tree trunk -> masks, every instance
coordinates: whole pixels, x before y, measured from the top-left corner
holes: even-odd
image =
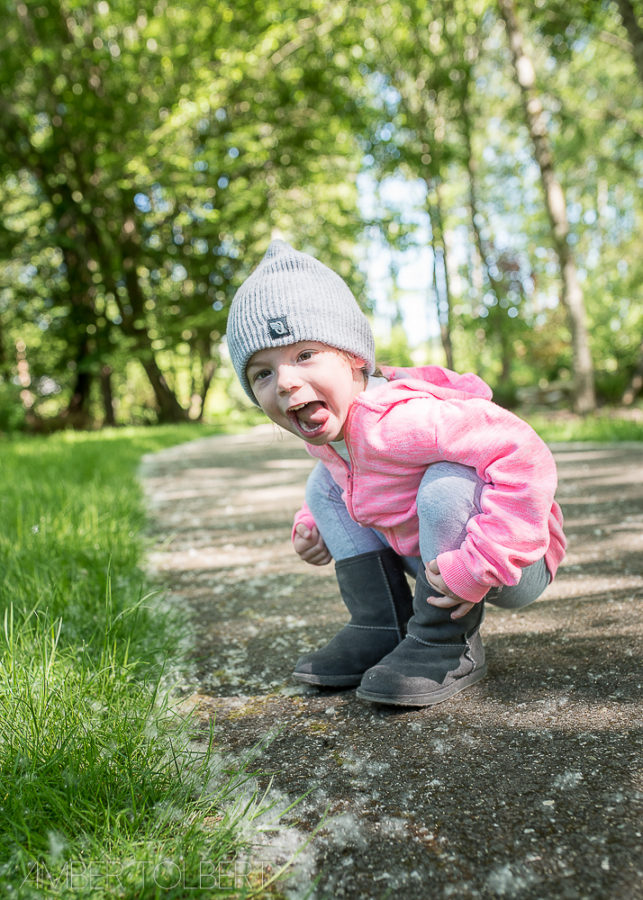
[[[639,354],[637,364],[635,370],[628,386],[623,395],[622,404],[628,406],[632,405],[637,396],[643,391],[643,341],[639,349]]]
[[[641,81],[643,84],[643,29],[639,23],[633,4],[630,0],[617,0],[619,10],[622,22],[626,30],[632,46],[632,55]]]
[[[197,421],[201,422],[203,418],[206,400],[208,394],[217,368],[216,362],[210,358],[203,363],[203,372],[202,385],[200,395],[200,407],[197,419]]]
[[[190,392],[191,402],[188,415],[191,421],[203,422],[204,413],[206,400],[217,368],[217,361],[213,358],[210,339],[198,337],[191,342],[191,388]]]
[[[453,349],[451,334],[451,309],[450,286],[447,264],[447,250],[444,233],[440,187],[439,183],[432,185],[427,183],[429,191],[434,190],[435,204],[429,203],[429,212],[431,223],[431,241],[434,258],[434,284],[441,341],[445,356],[447,369],[455,369]]]
[[[93,297],[94,289],[84,256],[79,248],[84,247],[85,239],[84,230],[79,227],[71,205],[59,220],[60,243],[66,269],[68,286],[67,295],[70,306],[70,329],[67,340],[70,351],[74,348],[75,379],[68,405],[61,413],[60,419],[68,425],[79,430],[88,428],[91,423],[89,407],[92,379],[92,373],[88,366],[88,359],[92,350],[87,328],[91,325],[95,326],[96,316]],[[73,241],[73,247],[68,245],[69,240]]]
[[[158,366],[150,349],[149,353],[143,351],[138,357],[145,371],[156,398],[159,423],[168,423],[173,424],[188,421],[187,411],[180,405],[174,393],[167,383],[165,377]]]
[[[146,373],[156,399],[159,421],[165,423],[178,423],[188,420],[188,413],[181,405],[166,380],[156,361],[150,336],[145,325],[144,297],[136,273],[137,244],[135,222],[131,216],[126,218],[121,233],[119,246],[111,247],[93,220],[89,218],[86,224],[96,252],[105,286],[113,295],[118,306],[121,319],[120,328],[123,334],[134,340],[137,358]],[[118,276],[124,276],[131,312],[126,311],[121,303],[114,273],[114,263],[118,263],[120,257],[121,268]]]
[[[521,90],[527,125],[534,148],[535,157],[540,169],[547,210],[550,220],[553,245],[558,257],[562,284],[562,302],[567,312],[571,336],[575,385],[574,398],[575,407],[578,412],[586,413],[596,409],[593,366],[590,349],[583,294],[578,280],[575,260],[569,242],[569,229],[564,192],[555,175],[553,158],[542,105],[535,88],[535,73],[532,61],[525,52],[522,34],[516,17],[514,0],[497,0],[505,23],[517,78]]]
[[[78,354],[77,362],[76,377],[70,400],[66,408],[61,414],[61,419],[73,428],[81,430],[86,429],[90,426],[91,422],[89,407],[92,379],[91,373],[81,367],[86,351],[86,344]]]
[[[104,417],[103,426],[116,427],[115,409],[111,379],[112,375],[112,370],[111,366],[105,365],[101,368],[100,375],[100,381],[101,395],[103,403]]]
[[[2,319],[0,316],[0,377],[4,376],[9,378],[9,361],[5,344],[4,329]]]
[[[122,266],[125,283],[132,312],[128,315],[121,305],[122,327],[123,332],[134,339],[139,352],[138,357],[145,371],[155,396],[158,409],[159,423],[178,423],[188,421],[188,411],[182,407],[156,361],[150,337],[145,322],[144,298],[136,270],[137,247],[136,238],[136,226],[132,217],[127,217],[124,223],[121,239]]]
[[[464,97],[461,104],[461,120],[463,131],[467,161],[469,207],[475,244],[485,275],[499,306],[503,291],[499,280],[493,275],[489,261],[491,252],[491,248],[487,246],[482,235],[480,224],[482,216],[478,208],[477,187],[477,163],[474,157],[471,136],[471,118],[468,106]]]

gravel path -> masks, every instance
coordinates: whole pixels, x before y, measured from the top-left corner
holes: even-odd
[[[332,567],[312,568],[299,561],[290,548],[290,525],[312,463],[299,442],[268,424],[243,435],[208,438],[146,457],[142,470],[155,546],[148,560],[172,601],[188,609],[196,634],[194,693],[189,702],[205,721],[215,717],[217,743],[224,753],[244,754],[265,738],[255,766],[272,775],[272,794],[284,807],[307,791],[307,796],[284,817],[288,823],[263,851],[272,861],[296,847],[302,848],[284,892],[289,897],[426,900],[430,898],[643,898],[641,791],[641,651],[643,580],[643,444],[562,444],[554,446],[570,550],[554,583],[539,602],[518,613],[489,608],[483,629],[490,673],[482,683],[433,708],[403,710],[358,702],[353,691],[319,691],[290,680],[291,667],[302,651],[324,644],[347,617],[336,590]]]

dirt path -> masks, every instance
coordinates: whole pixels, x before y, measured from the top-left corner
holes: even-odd
[[[156,546],[150,560],[172,600],[185,606],[196,626],[198,686],[192,699],[204,719],[215,716],[218,746],[236,755],[272,735],[255,765],[274,774],[273,787],[285,803],[311,791],[287,817],[294,826],[279,837],[289,848],[303,843],[328,808],[328,819],[299,857],[286,894],[303,898],[313,878],[319,878],[314,898],[508,898],[643,898],[641,819],[641,601],[643,594],[643,449],[641,445],[556,445],[562,503],[570,548],[559,575],[542,600],[523,611],[511,613],[490,607],[483,627],[490,674],[477,686],[434,708],[402,710],[358,702],[353,691],[320,691],[290,681],[291,667],[302,651],[322,645],[346,618],[330,567],[315,569],[299,561],[290,548],[289,529],[312,463],[298,442],[266,424],[243,436],[208,438],[147,457],[142,470]]]

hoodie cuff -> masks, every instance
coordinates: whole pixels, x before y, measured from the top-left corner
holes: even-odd
[[[316,524],[311,512],[308,507],[305,505],[295,514],[291,534],[291,541],[294,541],[295,531],[298,525],[303,524],[307,529],[312,529]]]
[[[457,550],[443,553],[436,557],[441,576],[451,591],[457,596],[468,602],[479,603],[489,591],[492,585],[484,585],[475,580],[463,563],[462,554]]]

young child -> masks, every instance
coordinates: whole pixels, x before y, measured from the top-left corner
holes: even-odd
[[[553,578],[565,551],[561,511],[554,499],[557,480],[554,461],[548,448],[525,422],[491,402],[491,389],[474,374],[460,375],[437,366],[375,369],[373,335],[346,282],[320,262],[280,241],[273,241],[261,263],[237,291],[229,314],[227,340],[233,364],[247,395],[277,424],[305,441],[308,452],[319,460],[307,481],[306,504],[296,515],[293,530],[294,549],[308,564],[323,565],[334,559],[340,593],[351,615],[350,622],[324,648],[300,658],[293,674],[299,680],[319,686],[358,686],[357,697],[373,702],[409,706],[433,705],[480,680],[486,672],[484,651],[479,632],[485,600],[505,608],[520,608],[536,600]],[[416,576],[413,597],[404,573]]]

